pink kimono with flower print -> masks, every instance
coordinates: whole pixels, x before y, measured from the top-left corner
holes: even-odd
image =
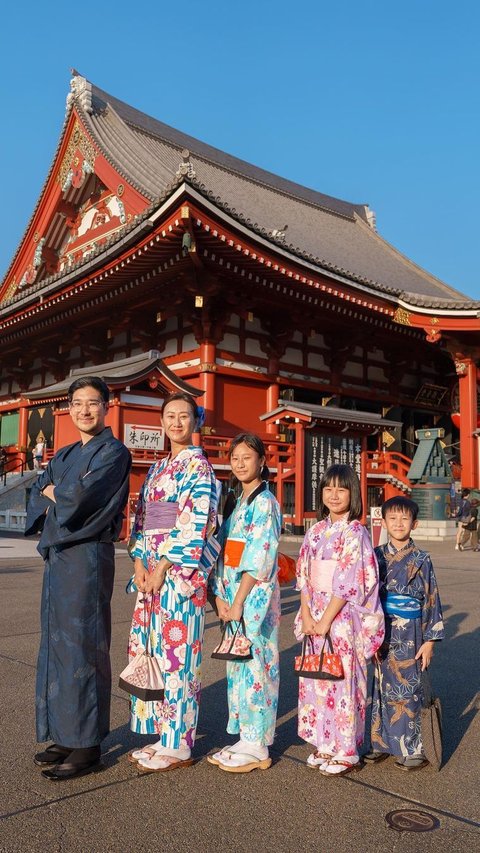
[[[316,747],[319,752],[343,757],[356,756],[364,737],[367,682],[367,661],[381,645],[384,635],[384,618],[378,592],[378,568],[367,531],[359,521],[348,522],[346,517],[333,523],[329,517],[315,524],[308,532],[302,545],[297,566],[297,587],[307,599],[314,621],[320,620],[333,595],[345,599],[346,603],[333,621],[330,632],[334,648],[341,656],[345,674],[344,680],[335,681],[301,678],[299,682],[299,736]],[[328,590],[325,584],[319,589],[312,586],[314,567],[320,565],[319,561],[330,561],[331,577]],[[303,639],[300,611],[295,620],[295,632],[297,639]],[[323,644],[321,636],[313,639],[315,652],[320,651]]]

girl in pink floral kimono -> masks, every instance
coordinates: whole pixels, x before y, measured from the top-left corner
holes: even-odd
[[[359,768],[359,750],[364,738],[367,676],[367,662],[381,645],[384,635],[384,618],[378,592],[378,568],[367,531],[358,519],[363,515],[359,479],[349,466],[337,464],[327,469],[320,482],[319,520],[307,533],[301,548],[297,568],[297,587],[301,592],[301,607],[295,622],[296,639],[303,640],[305,635],[311,636],[315,654],[321,651],[326,633],[330,633],[334,651],[341,656],[345,679],[337,681],[305,678],[299,679],[299,736],[316,748],[306,761],[309,767],[318,769],[325,776],[343,775]]]

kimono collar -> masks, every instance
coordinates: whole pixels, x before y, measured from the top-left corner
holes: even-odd
[[[103,428],[100,432],[91,437],[88,441],[82,444],[82,448],[86,448],[90,449],[97,444],[102,443],[111,439],[114,437],[112,431],[111,427],[108,426]]]
[[[390,540],[388,542],[386,546],[386,550],[387,550],[389,554],[393,555],[402,554],[402,552],[412,549],[414,547],[414,543],[411,537],[406,544],[400,549],[398,549],[392,544]]]
[[[223,515],[223,520],[226,521],[232,514],[235,509],[241,502],[241,496],[237,499],[235,498],[233,489],[231,489],[228,495],[224,506]],[[268,491],[268,484],[266,481],[262,481],[250,494],[244,503],[248,506],[252,504],[256,497],[266,490]]]
[[[207,459],[203,452],[202,448],[194,445],[189,445],[184,448],[172,458],[171,452],[167,458],[170,461],[174,461],[180,457],[184,454],[194,455],[198,455],[205,459]]]
[[[254,489],[247,498],[246,501],[247,505],[250,505],[258,495],[262,493],[263,491],[268,490],[268,485],[266,481],[262,481],[259,486]]]
[[[335,521],[332,520],[329,513],[323,520],[327,523],[328,526],[332,526],[338,524],[347,524],[349,523],[348,518],[349,511],[347,511],[347,512],[343,514],[341,518],[340,518]]]

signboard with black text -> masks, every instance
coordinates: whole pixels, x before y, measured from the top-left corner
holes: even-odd
[[[361,470],[361,437],[345,437],[336,435],[332,436],[319,433],[315,431],[305,430],[305,512],[317,511],[319,497],[318,490],[320,481],[326,469],[333,464],[345,464],[351,466],[360,478]]]
[[[162,427],[153,427],[149,425],[144,426],[140,425],[124,424],[124,442],[127,448],[134,450],[148,450],[159,451],[164,449],[164,431]]]

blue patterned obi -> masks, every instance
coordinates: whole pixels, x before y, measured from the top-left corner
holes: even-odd
[[[402,594],[398,594],[389,591],[381,595],[381,602],[385,613],[391,616],[399,616],[405,619],[416,619],[421,618],[421,605],[419,601],[410,595]]]

